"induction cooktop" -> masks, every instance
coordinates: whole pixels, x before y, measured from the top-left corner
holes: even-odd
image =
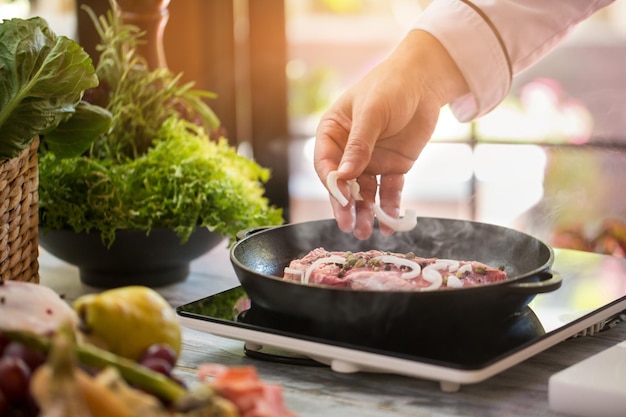
[[[555,262],[552,268],[563,276],[563,285],[553,292],[537,295],[531,303],[521,311],[509,317],[500,317],[450,328],[446,325],[423,326],[407,324],[406,329],[380,337],[367,337],[368,332],[334,328],[277,313],[258,307],[248,299],[243,288],[238,286],[178,307],[177,311],[182,326],[245,342],[242,349],[250,357],[287,363],[314,366],[327,366],[335,372],[383,372],[438,381],[442,390],[451,392],[459,389],[461,385],[481,382],[568,338],[590,335],[609,329],[626,318],[626,263],[624,259],[570,250],[555,250]]]

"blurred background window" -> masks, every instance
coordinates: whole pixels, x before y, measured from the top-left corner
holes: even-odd
[[[495,223],[526,231],[560,245],[621,255],[626,244],[626,230],[621,239],[606,239],[607,234],[617,234],[626,219],[626,201],[621,190],[625,189],[626,158],[626,3],[617,1],[580,25],[558,48],[536,65],[518,76],[507,99],[491,113],[472,123],[458,123],[447,108],[443,108],[434,136],[407,177],[402,208],[415,208],[419,215],[451,217]],[[327,192],[321,185],[312,167],[313,138],[320,115],[347,87],[383,59],[401,39],[430,0],[171,0],[165,42],[168,65],[201,88],[218,92],[219,98],[212,104],[227,127],[230,141],[271,169],[274,175],[267,192],[272,201],[286,209],[287,220],[295,222],[331,217]],[[74,1],[105,5],[109,0],[0,0],[0,16],[34,14],[45,16],[57,33],[76,36],[81,43],[80,14]]]
[[[607,222],[614,226],[626,220],[626,199],[620,196],[625,185],[626,147],[626,4],[616,2],[582,24],[554,51],[537,65],[518,76],[507,99],[491,113],[472,123],[458,124],[447,107],[443,109],[433,138],[406,178],[403,205],[417,209],[418,215],[463,218],[499,224],[530,232],[548,241],[588,250],[620,254],[615,245],[600,246],[598,237],[606,233]],[[315,127],[321,113],[345,89],[387,55],[430,1],[404,0],[384,2],[348,0],[287,0],[287,25],[290,128],[293,136],[291,159],[290,192],[294,221],[300,221],[331,216],[326,193],[312,169],[312,145]],[[626,243],[625,235],[621,240],[622,248]]]

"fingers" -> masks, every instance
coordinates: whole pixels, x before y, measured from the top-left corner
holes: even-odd
[[[387,124],[385,115],[388,113],[382,104],[383,100],[375,88],[366,93],[360,93],[364,96],[355,103],[351,116],[352,121],[343,154],[338,169],[340,176],[351,179],[359,177],[366,170],[372,159],[372,155],[383,130]]]
[[[355,226],[356,218],[356,210],[354,202],[352,200],[347,206],[343,206],[334,198],[330,195],[330,201],[334,216],[336,220],[338,228],[345,233],[349,233],[353,232]]]
[[[331,197],[331,204],[339,229],[345,232],[353,232],[358,239],[367,239],[372,233],[374,222],[374,213],[373,206],[378,186],[376,177],[372,175],[363,175],[357,179],[358,185],[358,197],[349,193],[345,195],[350,196],[348,204],[342,205],[338,199]]]
[[[314,167],[319,178],[326,188],[328,188],[327,179],[329,173],[336,170],[342,157],[344,148],[349,134],[351,124],[350,119],[341,112],[330,111],[322,117],[317,129],[314,150]]]
[[[379,195],[380,205],[383,211],[394,218],[399,217],[399,212],[402,194],[402,190],[404,185],[404,175],[390,174],[392,175],[382,175],[380,179],[379,190]],[[393,234],[394,230],[387,226],[379,224],[380,233],[388,236]]]
[[[374,148],[379,137],[380,127],[379,123],[374,121],[374,117],[370,117],[365,110],[362,114],[356,115],[338,168],[339,176],[348,179],[356,178],[364,172],[370,162]]]
[[[349,121],[338,114],[329,112],[321,120],[317,131],[314,152],[314,168],[323,185],[329,190],[328,179],[329,172],[336,171],[343,152],[343,148],[347,139],[350,125]],[[355,221],[355,208],[348,189],[347,183],[342,178],[336,183],[343,195],[348,198],[349,203],[344,206],[329,193],[329,197],[334,216],[336,219],[339,229],[347,233],[352,232]]]
[[[357,229],[356,234],[365,238],[371,234],[373,223],[373,214],[372,205],[376,191],[376,181],[374,177],[367,178],[362,181],[359,177],[366,168],[371,158],[372,152],[378,136],[376,126],[368,121],[367,112],[360,112],[353,122],[351,99],[347,98],[336,103],[334,107],[323,116],[317,128],[314,155],[314,167],[320,179],[328,190],[328,174],[333,171],[338,171],[338,186],[343,194],[350,201],[343,207],[335,197],[330,196],[330,201],[339,229],[345,232],[352,232]],[[362,189],[362,194],[368,195],[367,199],[355,203],[349,192],[349,188],[346,181],[358,178]]]
[[[355,202],[354,209],[350,208],[350,222],[354,229],[342,229],[342,225],[348,225],[347,219],[337,217],[338,222],[342,231],[352,231],[355,237],[362,240],[369,238],[373,232],[375,215],[373,207],[375,203],[377,192],[379,197],[381,208],[388,214],[394,218],[399,217],[399,212],[404,181],[404,175],[392,174],[390,175],[382,175],[378,184],[376,177],[372,175],[363,175],[359,177],[358,182],[360,186],[360,192],[362,199]],[[379,229],[382,234],[388,236],[394,234],[394,229],[379,223]],[[339,213],[346,213],[345,208]]]
[[[364,240],[370,237],[372,233],[374,224],[374,213],[373,206],[378,186],[376,176],[372,175],[363,175],[358,178],[358,182],[360,187],[361,200],[355,202],[355,218],[353,234],[358,239]]]

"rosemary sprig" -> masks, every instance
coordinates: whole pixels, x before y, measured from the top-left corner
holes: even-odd
[[[142,56],[137,54],[136,49],[144,34],[135,26],[123,23],[119,10],[114,1],[106,16],[97,17],[91,8],[83,4],[82,8],[90,15],[101,41],[97,47],[100,55],[96,71],[103,88],[109,90],[106,107],[113,115],[112,128],[95,142],[91,152],[93,157],[110,159],[120,162],[143,155],[151,146],[157,131],[165,120],[172,116],[188,119],[202,126],[209,133],[217,129],[221,122],[204,100],[217,97],[213,92],[193,89],[194,82],[181,83],[182,74],[173,74],[170,70],[162,68],[150,69]]]

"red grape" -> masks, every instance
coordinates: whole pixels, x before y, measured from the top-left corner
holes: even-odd
[[[2,355],[5,348],[10,342],[10,338],[9,340],[4,334],[0,332],[0,356]]]
[[[166,360],[162,358],[156,357],[149,357],[139,363],[147,368],[151,370],[162,374],[168,377],[170,377],[172,369],[173,369],[170,363]]]
[[[34,370],[45,362],[45,355],[41,352],[31,349],[22,344],[18,342],[11,342],[5,347],[3,355],[7,357],[14,357],[22,359],[26,364],[32,372]]]
[[[30,370],[26,364],[21,358],[4,356],[4,357],[0,358],[0,391],[4,394],[5,398],[11,402],[24,400],[29,396],[29,386],[31,373]]]
[[[164,360],[169,363],[170,367],[171,368],[175,367],[177,359],[176,353],[170,345],[157,343],[159,344],[154,344],[148,347],[139,360],[139,363],[143,363],[147,360],[151,358],[159,358]]]
[[[0,390],[0,416],[4,416],[7,415],[9,404],[7,399],[4,394]]]
[[[36,417],[40,415],[40,409],[36,401],[32,395],[28,395],[28,397],[21,401],[18,405],[19,409],[21,412],[20,416],[29,417]]]

